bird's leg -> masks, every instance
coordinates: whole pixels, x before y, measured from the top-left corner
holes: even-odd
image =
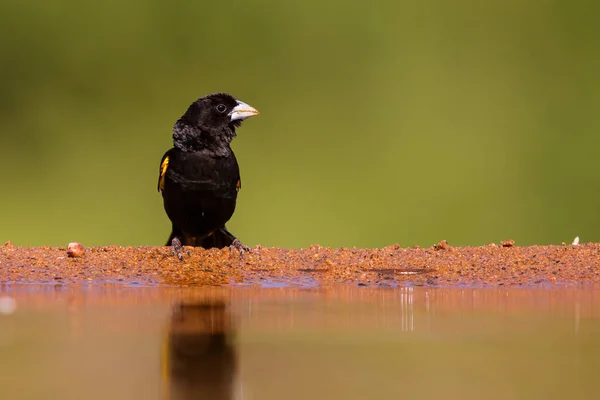
[[[179,238],[175,237],[174,237],[171,242],[171,256],[176,255],[177,255],[178,259],[183,261],[183,255],[181,251],[183,247],[181,242]]]
[[[242,243],[239,239],[236,238],[232,243],[230,247],[230,251],[237,250],[238,250],[241,257],[243,256],[244,252],[250,252],[250,248]]]
[[[239,251],[240,257],[242,257],[244,252],[250,252],[250,247],[246,246],[238,239],[223,226],[220,230],[232,240],[232,243],[229,248],[231,252],[232,251],[235,250]]]
[[[176,255],[177,255],[178,259],[182,261],[183,261],[183,255],[182,251],[186,252],[188,256],[192,256],[189,250],[183,248],[181,240],[177,237],[173,237],[172,241],[171,242],[171,256]]]

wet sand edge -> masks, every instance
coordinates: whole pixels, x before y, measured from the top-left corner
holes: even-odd
[[[171,255],[169,247],[125,247],[115,246],[91,247],[75,254],[66,247],[18,247],[8,243],[0,247],[0,283],[102,283],[192,285],[260,285],[270,287],[286,286],[307,287],[327,285],[346,285],[375,287],[418,286],[454,287],[459,286],[520,286],[600,284],[600,242],[575,245],[528,246],[515,246],[513,241],[476,247],[453,247],[443,240],[436,245],[426,248],[406,248],[396,245],[373,249],[353,248],[328,248],[315,245],[304,249],[269,248],[258,246],[243,254],[227,249],[213,249],[189,248],[191,254],[182,261]]]

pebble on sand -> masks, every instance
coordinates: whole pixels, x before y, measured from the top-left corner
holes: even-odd
[[[70,257],[81,257],[85,254],[85,250],[82,244],[77,242],[68,243],[67,254]]]

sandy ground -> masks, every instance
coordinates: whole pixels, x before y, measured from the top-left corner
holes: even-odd
[[[168,247],[120,247],[114,246],[87,248],[81,257],[68,257],[67,248],[45,247],[15,247],[10,242],[0,247],[0,283],[107,283],[193,285],[254,284],[270,287],[286,286],[301,287],[338,284],[375,287],[414,286],[525,286],[591,284],[600,283],[600,243],[569,245],[520,247],[509,241],[480,247],[453,247],[443,241],[429,248],[403,248],[397,245],[376,249],[364,249],[350,248],[336,249],[314,246],[304,249],[290,249],[255,247],[242,256],[228,250],[189,248],[191,254],[181,261],[171,255]]]

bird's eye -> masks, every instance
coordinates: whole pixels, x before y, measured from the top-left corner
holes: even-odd
[[[227,107],[223,104],[219,104],[218,106],[217,104],[216,110],[220,113],[224,113],[227,109]]]

